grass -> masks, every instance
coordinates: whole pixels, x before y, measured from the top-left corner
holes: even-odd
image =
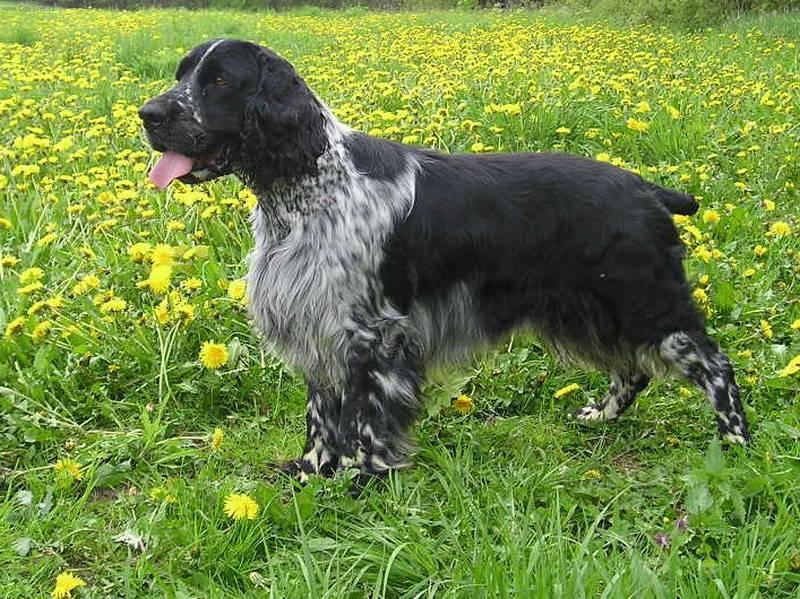
[[[275,15],[150,10],[130,13],[83,11],[5,12],[0,55],[0,374],[0,582],[4,598],[43,596],[65,570],[87,582],[73,597],[179,597],[796,597],[800,591],[800,382],[787,366],[800,351],[798,164],[800,21],[792,14],[753,18],[694,34],[647,27],[622,29],[555,11],[542,13],[305,14]],[[233,180],[160,194],[144,180],[153,156],[142,140],[135,108],[168,84],[179,57],[202,39],[224,35],[261,40],[292,60],[317,93],[354,127],[380,136],[455,151],[562,150],[605,159],[701,197],[701,213],[677,223],[688,246],[687,268],[712,331],[735,363],[755,441],[750,449],[723,451],[714,440],[713,414],[700,393],[679,381],[654,383],[620,421],[604,425],[581,427],[566,415],[604,391],[605,376],[559,366],[531,337],[519,334],[458,369],[436,375],[426,389],[426,414],[415,430],[419,445],[415,466],[350,498],[348,479],[314,480],[302,490],[273,475],[268,463],[297,456],[304,437],[304,391],[301,378],[260,346],[251,332],[235,280],[245,274],[252,198]],[[248,494],[261,506],[257,519],[233,521],[222,508],[231,492]],[[228,362],[215,371],[201,367],[197,354],[205,340],[226,345]],[[146,282],[158,261],[173,263],[165,292]],[[473,410],[462,416],[450,404],[462,392],[473,399]],[[556,392],[574,383],[579,389],[556,399]]]

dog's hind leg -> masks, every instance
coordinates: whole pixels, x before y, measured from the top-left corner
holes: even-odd
[[[572,415],[577,419],[583,421],[604,421],[616,419],[633,403],[637,394],[646,388],[651,377],[638,372],[618,371],[611,374],[611,383],[607,392],[602,400],[596,403],[588,405],[577,410]]]
[[[661,341],[658,347],[659,354],[672,368],[696,384],[706,393],[716,412],[720,437],[734,443],[745,444],[749,441],[748,426],[739,396],[739,391],[735,382],[733,370],[728,358],[703,331],[684,331],[670,334]]]
[[[336,449],[341,397],[335,390],[321,386],[309,379],[308,387],[306,441],[302,457],[289,462],[282,467],[284,471],[298,478],[301,482],[305,482],[309,474],[320,474],[324,476],[331,476],[336,470],[338,466],[338,456]]]
[[[338,431],[339,437],[340,468],[359,468],[363,474],[381,474],[391,469],[409,465],[409,446],[407,430],[418,414],[418,395],[422,374],[419,346],[410,338],[403,315],[390,311],[372,319],[355,318],[349,331],[346,358],[347,381],[341,408]]]

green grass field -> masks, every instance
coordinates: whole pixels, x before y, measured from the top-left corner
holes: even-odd
[[[800,295],[800,195],[800,18],[795,14],[750,19],[694,34],[655,27],[620,29],[560,13],[335,14],[312,10],[287,16],[176,11],[113,13],[108,11],[3,11],[0,44],[0,541],[0,595],[6,599],[68,594],[63,572],[81,579],[72,597],[592,597],[730,598],[800,596]],[[416,428],[417,464],[351,499],[347,477],[313,481],[301,490],[273,474],[268,463],[296,457],[304,440],[303,380],[260,347],[248,324],[242,297],[253,198],[233,179],[160,193],[145,178],[154,156],[143,140],[135,111],[142,101],[169,86],[176,63],[191,46],[217,35],[262,41],[286,56],[343,121],[379,136],[450,151],[562,150],[613,162],[700,197],[701,211],[677,224],[688,246],[687,268],[710,329],[734,361],[752,427],[752,448],[722,450],[716,442],[713,412],[699,392],[680,381],[654,383],[620,421],[591,427],[575,424],[567,414],[605,391],[604,375],[567,369],[547,355],[534,338],[516,335],[473,362],[435,376],[426,388],[426,415]],[[223,504],[231,492],[249,495],[260,507],[254,519],[228,517]],[[217,369],[204,367],[198,355],[204,341],[222,344],[228,359]],[[473,401],[461,413],[451,403],[462,393]]]

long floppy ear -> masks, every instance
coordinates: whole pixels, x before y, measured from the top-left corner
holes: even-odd
[[[327,148],[329,143],[325,128],[326,119],[319,102],[294,69],[290,63],[266,48],[256,46],[260,71],[257,91],[249,98],[245,111],[245,123],[242,144],[253,176],[267,184],[278,177],[289,177],[316,172],[317,160]]]

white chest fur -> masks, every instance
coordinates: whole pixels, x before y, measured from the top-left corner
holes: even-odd
[[[356,172],[343,147],[339,144],[333,146],[320,161],[320,173],[293,182],[276,184],[268,193],[262,194],[252,216],[255,245],[249,261],[248,286],[250,313],[266,341],[290,364],[321,383],[337,384],[344,375],[343,357],[347,325],[354,312],[370,311],[370,306],[382,307],[383,301],[379,275],[385,241],[393,229],[409,212],[413,204],[414,170],[411,164],[402,176],[390,181],[371,179]]]

